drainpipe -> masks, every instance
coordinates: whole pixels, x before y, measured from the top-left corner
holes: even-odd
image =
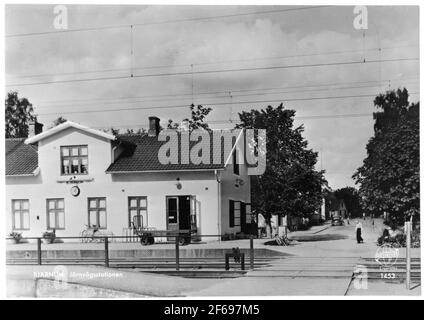
[[[220,176],[217,170],[214,170],[217,183],[218,197],[217,196],[218,202],[218,234],[221,235],[221,186]],[[221,236],[219,237],[219,241],[221,241]]]

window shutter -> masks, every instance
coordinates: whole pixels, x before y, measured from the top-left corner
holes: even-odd
[[[229,200],[229,227],[234,227],[234,202],[233,200]]]

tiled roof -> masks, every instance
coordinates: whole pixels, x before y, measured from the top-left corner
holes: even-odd
[[[155,171],[204,170],[224,169],[224,156],[222,151],[222,157],[221,164],[213,164],[213,155],[212,136],[211,139],[211,150],[210,155],[211,159],[210,164],[200,164],[196,165],[191,163],[182,165],[180,160],[178,164],[168,164],[164,165],[159,162],[158,155],[160,147],[167,142],[159,141],[157,137],[150,137],[145,134],[137,135],[135,134],[117,135],[118,140],[125,144],[125,150],[112,165],[105,171],[110,173],[119,172],[132,172]],[[190,142],[191,147],[198,142]],[[176,146],[179,151],[181,149],[177,146]],[[181,155],[179,155],[179,160],[181,159]]]
[[[179,156],[179,164],[170,164],[164,165],[159,162],[158,156],[160,147],[167,142],[159,141],[157,137],[150,137],[146,134],[123,134],[117,136],[117,142],[124,144],[124,152],[120,155],[116,161],[109,166],[106,172],[110,173],[123,172],[164,171],[197,170],[208,170],[223,169],[225,160],[224,152],[221,152],[221,164],[213,164],[213,147],[212,145],[213,139],[211,136],[210,164],[194,164],[190,162],[189,164],[181,164],[181,153]],[[25,138],[12,138],[6,140],[6,176],[29,175],[33,174],[38,166],[38,154],[36,145],[24,144]],[[190,142],[190,147],[198,143],[196,142]],[[176,149],[180,151],[179,144]],[[184,151],[189,153],[189,150]]]
[[[6,156],[6,176],[23,175],[30,175],[34,173],[38,166],[38,156],[37,147],[33,145],[28,145],[24,143],[25,138],[10,138],[6,140],[6,144],[5,148]]]

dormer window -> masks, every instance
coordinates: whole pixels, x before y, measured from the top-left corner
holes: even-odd
[[[65,175],[88,174],[88,149],[87,145],[80,145],[76,146],[61,146],[61,174]]]

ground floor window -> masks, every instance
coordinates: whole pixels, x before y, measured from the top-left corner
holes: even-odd
[[[29,222],[29,200],[27,199],[19,199],[15,200],[12,200],[12,213],[13,229],[16,230],[28,230],[30,229]]]
[[[64,199],[47,199],[47,229],[65,229],[65,218]]]
[[[96,228],[105,229],[107,228],[106,213],[106,198],[104,197],[99,197],[95,198],[88,198],[88,226],[91,228]]]
[[[147,207],[147,197],[145,196],[137,196],[135,197],[128,197],[128,203],[129,223],[129,227],[131,227],[133,222],[136,227],[146,227],[148,226]]]

